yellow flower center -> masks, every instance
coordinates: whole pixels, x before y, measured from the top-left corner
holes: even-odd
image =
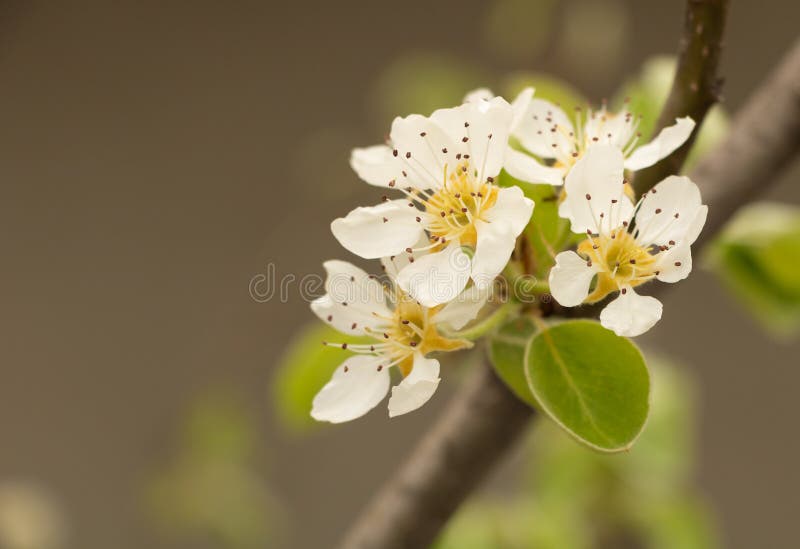
[[[593,303],[602,299],[611,292],[616,291],[625,286],[635,287],[651,279],[655,274],[656,256],[650,253],[649,248],[642,247],[630,233],[624,228],[620,228],[608,235],[600,235],[588,238],[578,246],[577,252],[587,259],[587,263],[599,269],[596,284],[592,293],[587,297],[586,302]]]
[[[409,374],[413,365],[413,352],[418,351],[424,355],[438,351],[452,351],[471,347],[471,342],[464,340],[447,338],[438,333],[434,317],[442,306],[431,309],[426,308],[406,296],[401,296],[393,313],[389,328],[383,335],[384,340],[392,347],[391,354],[398,358],[405,357],[397,364],[404,376]]]
[[[603,143],[614,139],[627,157],[634,148],[640,134],[634,132],[639,123],[630,111],[615,113],[609,112],[604,105],[600,111],[587,115],[585,123],[579,115],[575,121],[577,130],[573,131],[566,127],[553,122],[553,113],[549,111],[544,121],[551,125],[550,132],[559,137],[553,145],[554,161],[552,166],[561,169],[566,173],[586,152],[592,144]],[[613,121],[623,118],[630,129],[621,135],[616,135],[612,132],[620,131],[619,124],[612,126]]]
[[[426,201],[425,207],[432,220],[428,227],[432,242],[437,240],[441,243],[457,240],[463,245],[475,246],[477,242],[477,232],[475,226],[476,220],[485,220],[485,213],[493,207],[497,200],[498,188],[489,181],[480,183],[470,169],[469,162],[459,164],[456,170],[445,177],[445,185]]]

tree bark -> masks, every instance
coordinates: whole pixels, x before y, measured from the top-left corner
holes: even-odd
[[[381,491],[340,546],[349,549],[374,548],[389,549],[422,548],[431,543],[458,506],[481,481],[514,442],[519,438],[535,411],[510,393],[487,363],[473,372],[440,419],[426,435],[398,472]]]
[[[495,375],[488,365],[476,371],[397,473],[366,508],[340,546],[344,549],[420,549],[432,543],[452,513],[485,476],[524,430],[534,412],[515,397]],[[710,206],[708,221],[696,246],[701,246],[716,234],[735,211],[753,196],[766,189],[797,154],[800,149],[800,41],[798,41],[774,71],[754,93],[735,118],[729,136],[693,170],[690,176],[702,189],[704,201]]]
[[[721,54],[723,33],[727,16],[728,0],[688,0],[685,16],[684,28],[679,47],[677,67],[671,89],[653,132],[654,137],[662,129],[675,123],[676,118],[689,116],[696,122],[696,126],[687,142],[669,156],[650,167],[636,173],[632,183],[639,197],[665,177],[679,173],[689,153],[706,115],[710,109],[719,99],[723,81],[717,71]]]

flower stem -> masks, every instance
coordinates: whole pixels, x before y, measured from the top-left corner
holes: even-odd
[[[452,332],[447,332],[448,337],[458,338],[473,341],[485,335],[500,326],[512,313],[516,312],[519,308],[516,303],[510,301],[505,303],[484,319],[472,326],[464,330]]]

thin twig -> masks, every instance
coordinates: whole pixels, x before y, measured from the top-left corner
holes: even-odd
[[[488,366],[477,370],[401,468],[364,511],[341,545],[342,549],[418,549],[429,545],[458,506],[486,475],[523,431],[533,413],[500,382]],[[759,88],[736,117],[729,138],[704,159],[690,175],[702,187],[704,200],[710,205],[708,221],[699,245],[712,238],[736,209],[747,202],[752,194],[765,191],[800,150],[800,40]]]
[[[722,47],[722,37],[726,19],[728,0],[688,0],[685,14],[684,29],[680,44],[676,72],[670,92],[655,127],[653,135],[657,134],[660,130],[675,123],[676,118],[690,116],[697,124],[688,141],[673,153],[653,166],[636,173],[633,182],[637,195],[641,196],[666,176],[679,173],[709,109],[719,100],[723,80],[716,74]]]

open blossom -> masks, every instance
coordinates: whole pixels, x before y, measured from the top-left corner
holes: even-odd
[[[377,258],[428,250],[424,257],[406,266],[398,275],[399,286],[423,305],[431,307],[450,301],[463,290],[471,278],[479,288],[487,287],[506,265],[519,235],[530,220],[534,205],[518,187],[501,188],[493,182],[503,167],[526,156],[508,148],[508,137],[531,101],[532,90],[528,89],[511,105],[500,97],[435,111],[430,117],[415,115],[394,119],[388,144],[353,150],[350,164],[365,182],[403,192],[406,198],[394,200],[384,197],[384,202],[374,207],[360,207],[332,223],[332,232],[345,248],[364,258]],[[534,172],[527,178],[523,167],[514,171],[521,178],[534,182],[538,178]]]
[[[452,302],[442,306],[427,308],[410,298],[394,284],[389,289],[375,277],[345,261],[327,261],[324,265],[327,273],[326,294],[312,302],[311,309],[324,321],[346,335],[371,337],[375,341],[366,344],[326,343],[355,353],[339,366],[328,383],[314,398],[311,416],[318,420],[338,423],[348,421],[362,416],[382,401],[389,391],[391,382],[390,369],[397,367],[404,379],[394,387],[388,404],[390,418],[417,409],[430,399],[439,384],[439,361],[426,355],[439,351],[451,351],[471,347],[470,341],[445,337],[438,331],[443,326],[453,330],[460,329],[476,316],[487,300],[489,293],[471,285]],[[404,256],[383,260],[384,266],[391,279],[409,262]]]
[[[597,302],[616,291],[620,295],[604,308],[600,316],[601,324],[619,335],[631,337],[645,333],[661,318],[662,304],[654,297],[638,295],[633,288],[653,279],[671,283],[684,279],[689,275],[692,265],[691,246],[699,235],[707,217],[707,206],[702,204],[699,189],[688,177],[670,176],[659,183],[636,204],[629,199],[623,182],[624,156],[618,147],[606,144],[590,148],[568,173],[565,185],[566,197],[559,210],[559,214],[569,219],[574,233],[587,233],[587,239],[579,245],[577,251],[565,251],[556,256],[556,264],[550,274],[551,294],[560,304],[568,307]]]
[[[514,176],[524,175],[527,182],[536,173],[538,183],[560,185],[572,166],[592,147],[598,145],[612,145],[623,153],[625,169],[635,171],[652,165],[672,153],[688,139],[696,124],[690,117],[676,119],[675,124],[664,129],[649,143],[637,147],[640,135],[636,132],[640,118],[629,111],[614,113],[608,111],[605,105],[598,111],[589,110],[583,118],[582,110],[578,110],[574,126],[569,116],[557,105],[542,99],[531,99],[515,125],[512,134],[524,149],[541,159],[553,163],[546,166],[537,162],[533,157],[525,155],[507,166],[507,170]],[[468,102],[486,101],[492,96],[490,91],[483,89],[472,92],[464,99]]]

